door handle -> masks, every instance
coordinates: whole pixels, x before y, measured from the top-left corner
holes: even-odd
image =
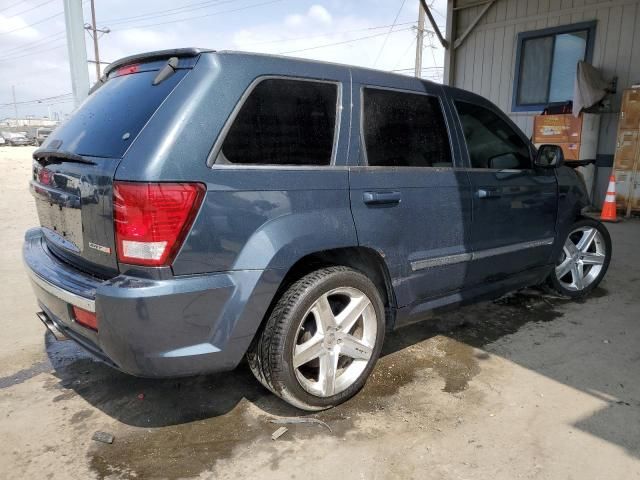
[[[488,189],[478,189],[476,193],[478,198],[483,199],[498,198],[501,196],[498,190]]]
[[[400,192],[394,191],[390,192],[363,192],[363,202],[368,205],[398,204],[401,202],[401,196]]]

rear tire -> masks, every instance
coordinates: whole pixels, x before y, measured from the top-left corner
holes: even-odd
[[[364,385],[373,368],[382,348],[385,326],[384,307],[380,294],[374,284],[365,275],[346,267],[329,267],[314,271],[292,284],[278,300],[264,326],[256,336],[247,354],[248,363],[256,378],[268,389],[293,406],[308,411],[322,410],[340,404],[355,395]]]
[[[610,234],[606,228],[601,222],[591,219],[583,219],[572,225],[554,269],[547,279],[547,286],[557,293],[570,298],[578,298],[588,295],[593,289],[597,287],[604,277],[608,268],[612,251]]]

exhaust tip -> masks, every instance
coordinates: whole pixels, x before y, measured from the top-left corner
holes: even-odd
[[[63,331],[59,329],[55,323],[43,312],[39,312],[35,314],[38,318],[52,334],[56,340],[60,341],[69,340],[69,337],[65,335]]]

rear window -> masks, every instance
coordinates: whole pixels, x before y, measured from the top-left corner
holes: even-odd
[[[59,149],[81,155],[118,158],[122,157],[129,146],[159,106],[185,75],[188,70],[178,70],[176,73],[154,87],[151,83],[159,71],[148,71],[111,78],[91,95],[69,119],[49,136],[48,141],[58,140],[62,142]]]
[[[277,79],[267,79],[258,84],[249,96],[239,112],[230,129],[223,144],[222,153],[218,159],[219,163],[277,165],[328,165],[331,161],[334,139],[338,88],[336,84],[309,81]]]

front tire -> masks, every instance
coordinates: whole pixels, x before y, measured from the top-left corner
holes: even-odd
[[[609,265],[612,251],[610,234],[606,228],[601,222],[591,219],[583,219],[572,225],[554,269],[550,274],[547,280],[548,286],[561,295],[572,298],[579,298],[588,294],[597,287],[604,277]]]
[[[346,267],[329,267],[312,272],[291,285],[278,301],[262,330],[258,333],[247,354],[248,363],[257,379],[270,390],[287,402],[300,409],[311,411],[326,409],[339,404],[354,396],[364,385],[380,354],[384,337],[384,307],[380,294],[374,284],[365,275]]]

